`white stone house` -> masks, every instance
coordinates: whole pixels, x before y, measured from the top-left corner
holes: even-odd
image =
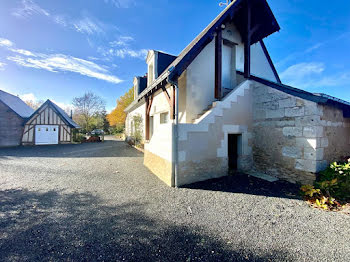
[[[135,100],[127,109],[126,134],[131,137],[135,131],[135,116],[142,120],[140,127],[145,146],[144,163],[153,173],[170,186],[179,186],[208,179],[227,175],[230,170],[236,170],[250,174],[266,174],[292,182],[309,183],[315,179],[316,173],[324,169],[330,162],[350,155],[350,103],[322,94],[314,94],[282,84],[262,39],[281,29],[265,0],[237,0],[232,2],[177,56],[168,55],[158,51],[149,51],[146,61],[148,68],[147,76],[134,78]]]

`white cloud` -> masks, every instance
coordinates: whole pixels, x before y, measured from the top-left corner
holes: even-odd
[[[110,42],[110,46],[114,47],[121,46],[128,46],[130,42],[134,41],[134,38],[130,36],[120,36],[118,39],[118,40]]]
[[[64,27],[68,26],[68,23],[66,17],[62,15],[55,15],[54,17],[53,15],[53,20],[55,23]]]
[[[98,34],[102,33],[105,31],[101,28],[103,27],[99,25],[99,22],[94,21],[90,18],[86,17],[82,19],[74,22],[73,21],[73,26],[77,32],[89,34],[89,35],[97,33]]]
[[[22,18],[28,18],[34,15],[43,15],[48,18],[53,22],[63,27],[67,27],[80,33],[89,34],[89,35],[97,33],[104,33],[104,28],[103,30],[104,25],[100,22],[87,16],[85,16],[80,19],[72,19],[64,15],[56,14],[51,14],[46,10],[42,8],[32,0],[22,0],[21,4],[23,5],[19,8],[15,9],[12,14],[17,17]]]
[[[322,63],[312,62],[310,63],[301,63],[290,66],[285,71],[280,74],[281,79],[283,83],[300,88],[317,88],[337,86],[346,85],[350,82],[350,72],[340,73],[334,74],[330,76],[325,74],[325,65]]]
[[[0,38],[0,46],[9,47],[13,46],[13,43],[9,40],[8,39]]]
[[[61,108],[70,116],[71,111],[74,111],[75,107],[71,104],[64,103],[56,101],[57,100],[49,99]]]
[[[317,63],[314,62],[310,63],[301,63],[293,65],[289,67],[283,72],[280,75],[281,78],[286,79],[298,79],[306,77],[313,74],[319,74],[323,72],[325,68],[323,63]]]
[[[27,50],[22,49],[18,49],[12,48],[8,50],[10,50],[11,51],[15,53],[16,53],[27,56],[31,56],[35,57],[36,55],[33,53]]]
[[[21,4],[23,5],[19,8],[16,9],[11,13],[15,16],[21,18],[27,18],[35,14],[38,14],[46,16],[50,16],[50,13],[41,7],[31,0],[22,0]]]
[[[130,42],[134,41],[134,38],[133,38],[129,36],[120,36],[117,41],[113,41],[109,43],[110,47],[108,48],[99,47],[97,51],[103,56],[106,57],[111,57],[113,56],[122,58],[129,57],[143,59],[145,59],[147,55],[148,51],[147,49],[139,49],[137,50],[130,47]]]
[[[135,5],[135,1],[133,0],[104,0],[105,3],[110,3],[114,5],[115,7],[120,8],[129,8]]]
[[[134,50],[126,48],[122,48],[124,49],[120,49],[114,50],[114,53],[117,57],[124,58],[128,56],[130,57],[144,59],[146,58],[148,51],[149,50],[144,49],[138,50]]]
[[[29,101],[36,102],[37,100],[36,96],[32,93],[27,93],[29,94],[23,94],[19,96],[23,101]]]
[[[52,72],[72,72],[89,77],[98,79],[117,84],[122,82],[122,80],[116,76],[111,75],[107,68],[90,61],[63,54],[47,54],[32,52],[28,50],[13,48],[8,47],[8,45],[4,47],[14,54],[7,57],[7,60],[11,61],[15,63],[20,66],[46,70]],[[3,41],[12,43],[11,41],[6,39],[2,39]],[[3,67],[4,63],[0,63],[0,69]]]
[[[0,62],[0,71],[2,71],[6,68],[5,67],[6,64],[2,62]]]
[[[8,60],[16,63],[21,66],[34,68],[39,69],[43,69],[52,72],[72,72],[89,77],[98,79],[117,84],[123,81],[119,78],[109,74],[108,70],[92,62],[74,57],[61,54],[45,55],[47,54],[36,54],[36,57],[32,58],[32,57],[15,56],[11,56],[7,57]]]

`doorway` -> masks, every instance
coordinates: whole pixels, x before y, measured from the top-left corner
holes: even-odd
[[[228,158],[229,170],[236,171],[238,168],[238,159],[240,154],[241,140],[242,135],[240,134],[228,134]]]

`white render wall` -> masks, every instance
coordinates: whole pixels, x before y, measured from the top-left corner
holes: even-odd
[[[186,84],[186,111],[182,113],[186,114],[186,122],[190,123],[209,106],[215,101],[214,95],[215,79],[215,39],[207,45],[188,67],[185,74],[186,78],[185,82]],[[251,73],[256,76],[272,81],[277,82],[272,69],[263,51],[261,44],[259,42],[251,46]],[[236,47],[236,70],[244,71],[244,46],[239,33],[233,24],[226,24],[226,28],[223,31],[223,38],[227,39],[238,44]]]
[[[136,116],[141,116],[142,120],[142,127],[143,133],[142,131],[143,137],[144,139],[145,137],[145,127],[144,129],[145,123],[145,103],[143,100],[139,106],[132,111],[127,114],[127,117],[125,123],[125,132],[126,136],[132,136],[132,125],[133,117]]]
[[[145,143],[145,150],[146,150],[170,162],[172,161],[172,120],[170,120],[170,107],[168,102],[165,96],[162,91],[158,91],[154,97],[153,102],[151,107],[150,116],[153,116],[153,134],[149,141]],[[160,124],[160,114],[165,112],[169,113],[168,123],[164,124]],[[171,88],[166,89],[170,95],[171,93]]]
[[[215,40],[209,43],[187,68],[186,77],[186,95],[187,99],[186,104],[186,122],[189,123],[199,114],[206,108],[214,101],[215,72]]]
[[[277,80],[269,63],[267,57],[266,57],[261,45],[259,41],[258,43],[251,45],[251,74],[268,80],[276,82]],[[238,44],[236,47],[236,69],[240,71],[244,71],[244,45],[242,41],[239,33],[233,23],[229,23],[231,24],[227,24],[225,30],[223,30],[223,37],[233,42]]]

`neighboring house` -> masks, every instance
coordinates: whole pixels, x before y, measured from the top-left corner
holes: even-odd
[[[58,144],[62,144],[71,143],[73,140],[73,135],[72,131],[76,128],[80,128],[67,114],[66,112],[50,100],[48,100],[32,114],[27,122],[26,122],[22,138],[22,145],[39,145]]]
[[[17,146],[21,144],[21,140],[26,119],[30,117],[34,110],[30,107],[18,97],[10,94],[1,90],[0,91],[0,147],[5,146]]]
[[[315,179],[315,174],[325,168],[330,162],[350,155],[350,103],[322,94],[314,94],[282,84],[262,39],[281,29],[265,0],[235,0],[225,10],[206,27],[176,58],[166,60],[163,52],[149,51],[147,58],[148,71],[147,78],[135,78],[135,99],[126,110],[126,134],[131,137],[135,132],[135,116],[142,119],[141,129],[144,139],[144,163],[148,168],[168,185],[177,186],[226,175],[230,169],[252,174],[266,174],[292,182],[309,183]]]

